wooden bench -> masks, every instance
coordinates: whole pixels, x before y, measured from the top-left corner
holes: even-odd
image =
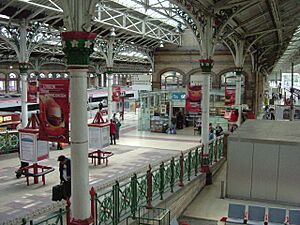
[[[112,156],[114,154],[111,152],[99,150],[96,150],[88,153],[88,158],[91,158],[92,160],[92,164],[93,162],[95,166],[98,165],[102,165],[100,164],[105,163],[107,167],[108,163],[108,158]]]
[[[37,184],[38,182],[38,177],[42,176],[42,181],[44,186],[45,184],[45,175],[54,171],[55,169],[51,167],[47,166],[37,165],[39,164],[35,163],[26,167],[21,168],[15,172],[25,176],[26,178],[27,186],[29,186],[29,177],[33,177],[34,179],[34,184]],[[32,172],[29,171],[32,170]]]

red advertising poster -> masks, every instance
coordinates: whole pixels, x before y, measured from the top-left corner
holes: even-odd
[[[201,101],[202,97],[201,86],[190,86],[190,84],[187,88],[186,103],[186,112],[190,112],[197,113],[201,112]]]
[[[40,119],[39,140],[45,140],[55,142],[61,142],[68,143],[69,141],[69,85],[69,80],[59,79],[41,79],[39,82],[39,97]]]
[[[228,106],[234,105],[235,101],[235,89],[228,89],[226,86],[225,88],[225,105]]]
[[[27,95],[27,102],[30,103],[37,103],[37,95],[38,91],[37,82],[36,80],[33,80],[28,82]]]
[[[112,86],[112,101],[120,102],[118,101],[120,101],[121,87],[119,86]]]

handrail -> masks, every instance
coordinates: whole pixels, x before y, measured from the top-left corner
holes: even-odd
[[[164,160],[160,163],[154,164],[143,170],[139,170],[139,176],[136,172],[119,181],[115,181],[111,188],[102,193],[100,192],[94,196],[95,208],[94,216],[95,215],[94,225],[111,224],[116,225],[128,217],[135,218],[139,207],[147,205],[148,207],[152,207],[152,202],[158,200],[163,200],[167,193],[173,193],[176,187],[180,188],[194,177],[200,175],[199,171],[203,163],[202,157],[203,155],[203,145],[198,145],[168,160]],[[215,138],[210,144],[209,151],[209,166],[220,160],[223,156],[223,150],[224,136]]]

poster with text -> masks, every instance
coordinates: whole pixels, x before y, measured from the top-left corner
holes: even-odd
[[[201,108],[202,90],[201,92],[202,87],[200,86],[193,86],[189,85],[187,88],[186,102],[185,103],[186,112],[197,113],[201,112]]]
[[[39,98],[40,120],[39,139],[47,141],[69,143],[69,114],[70,110],[69,103],[69,80],[65,79],[41,79],[39,82]]]
[[[38,91],[37,82],[36,80],[32,80],[28,82],[27,95],[27,102],[30,103],[37,103],[37,95]]]
[[[225,104],[226,106],[230,106],[235,104],[235,89],[228,89],[226,86],[225,91]]]
[[[118,102],[120,101],[121,87],[119,86],[114,85],[113,87],[112,85],[112,101]]]
[[[20,160],[22,161],[32,163],[30,162],[34,162],[38,161],[35,159],[37,158],[36,154],[37,136],[36,134],[26,133],[21,133],[20,131],[19,135],[20,145]]]

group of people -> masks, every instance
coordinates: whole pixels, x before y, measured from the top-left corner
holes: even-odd
[[[218,122],[218,124],[217,124],[215,128],[212,125],[212,123],[209,123],[209,140],[212,140],[216,138],[214,137],[218,137],[222,135],[223,133],[223,129]]]

